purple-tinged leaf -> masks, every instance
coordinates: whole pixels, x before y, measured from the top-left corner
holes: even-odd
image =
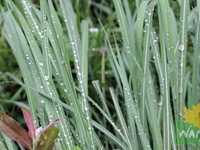
[[[62,118],[58,119],[57,119],[44,128],[41,132],[41,133],[47,130],[53,126],[57,124],[64,119]]]
[[[29,110],[25,109],[26,108],[21,108],[25,121],[28,128],[28,133],[32,140],[34,140],[36,137],[36,129],[34,125],[34,121],[32,116]]]
[[[2,112],[0,112],[0,131],[2,132],[11,139],[19,143],[26,148],[30,150],[32,146],[32,141],[30,137],[29,136],[28,132],[14,120],[14,119]]]
[[[58,129],[56,127],[52,126],[50,127],[41,133],[37,146],[36,150],[52,150],[53,147],[58,136]]]
[[[36,137],[42,132],[42,130],[44,129],[40,126],[41,127],[36,128],[36,133],[35,131]]]

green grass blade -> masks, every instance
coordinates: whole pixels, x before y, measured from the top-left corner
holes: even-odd
[[[16,22],[10,13],[6,14],[5,14],[8,19],[9,17],[9,19],[5,21],[4,32],[6,38],[13,49],[13,52],[17,60],[20,67],[24,68],[28,68],[27,64],[31,62],[27,62],[25,61],[29,61],[30,57],[29,54],[26,53],[26,57],[23,53],[23,49],[29,49],[27,45],[27,43],[21,41],[26,41],[24,36]],[[35,103],[36,105],[35,99],[39,98],[38,97],[38,94],[32,91],[27,89],[27,94],[30,105],[31,106],[30,109],[33,115],[36,125],[38,125],[37,116],[35,108],[36,108]],[[22,69],[22,73],[25,79],[25,83],[28,85],[33,86],[34,84],[32,80],[29,78],[33,76],[30,73],[31,71],[24,69]],[[19,49],[21,51],[16,51]],[[19,35],[20,37],[20,38],[18,37]]]
[[[81,101],[80,103],[84,109],[83,108],[84,115],[85,115],[87,119],[86,121],[88,130],[87,133],[84,134],[84,138],[86,139],[87,146],[88,146],[92,149],[94,149],[95,148],[93,135],[93,130],[92,130],[90,114],[89,109],[88,110],[89,106],[86,96],[86,89],[84,88],[83,81],[83,76],[81,70],[82,69],[80,63],[82,62],[81,59],[80,44],[80,40],[77,28],[76,27],[76,22],[75,18],[76,18],[74,13],[70,2],[68,1],[59,0],[60,4],[64,18],[68,31],[69,38],[71,43],[71,46],[74,58],[74,61],[76,69],[76,73],[79,84],[81,90],[80,101]]]
[[[88,94],[88,50],[89,46],[88,48],[89,38],[89,26],[87,21],[83,21],[82,24],[82,34],[81,53],[80,57],[81,55],[81,73],[83,77],[82,76],[83,80],[83,84],[85,85],[83,85],[87,96]]]
[[[198,48],[200,45],[199,41],[200,39],[200,21],[198,20],[196,31],[194,50],[194,55],[193,64],[192,68],[193,67],[192,73],[193,71],[192,80],[192,96],[190,101],[188,102],[190,102],[188,106],[188,108],[192,109],[193,104],[194,105],[197,105],[198,103],[198,91],[197,93],[198,88],[197,90],[199,79],[199,66],[198,68],[199,61],[198,56],[199,58],[199,48]],[[199,5],[200,7],[200,4]]]
[[[185,100],[184,93],[185,95],[184,91],[186,87],[184,87],[185,77],[184,79],[185,75],[186,60],[187,44],[187,37],[188,21],[189,2],[188,0],[187,0],[183,2],[185,3],[181,3],[181,19],[182,25],[181,23],[182,28],[180,38],[180,44],[178,48],[179,48],[179,60],[180,64],[179,71],[179,79],[180,77],[179,84],[179,97],[180,107],[179,113],[183,114],[183,110],[181,108],[183,108],[184,104],[184,98]]]
[[[118,117],[120,121],[121,126],[124,134],[125,135],[127,144],[130,150],[133,150],[134,148],[134,147],[131,141],[131,137],[128,131],[128,127],[127,126],[124,118],[122,114],[122,112],[119,105],[118,100],[114,92],[113,88],[110,88],[110,92],[112,97],[112,99],[114,103]]]
[[[103,107],[106,112],[109,116],[110,118],[111,116],[111,115],[107,105],[105,97],[104,97],[99,84],[99,81],[94,81],[92,82],[95,89],[100,97],[101,101],[102,101]]]

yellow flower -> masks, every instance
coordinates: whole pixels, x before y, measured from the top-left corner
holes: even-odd
[[[184,114],[183,118],[186,119],[183,121],[191,124],[192,124],[196,127],[200,128],[200,103],[195,106],[193,104],[192,110],[188,109],[185,107],[184,108]]]

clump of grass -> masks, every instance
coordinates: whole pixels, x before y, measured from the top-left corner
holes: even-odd
[[[8,11],[4,12],[4,23],[3,32],[11,48],[20,68],[23,78],[22,82],[14,76],[9,74],[15,81],[23,87],[27,94],[28,105],[35,121],[35,126],[45,126],[58,118],[64,117],[64,119],[58,126],[60,132],[58,140],[55,147],[60,150],[72,149],[78,146],[82,149],[114,149],[118,148],[126,150],[141,149],[149,150],[154,149],[160,150],[163,149],[169,150],[174,149],[191,149],[196,147],[194,146],[175,145],[175,120],[182,120],[184,112],[183,107],[191,108],[199,102],[198,88],[199,68],[199,14],[200,6],[198,0],[196,7],[190,10],[189,1],[179,2],[177,4],[180,9],[180,20],[175,17],[174,11],[170,6],[168,0],[136,1],[136,11],[132,12],[128,1],[113,0],[117,23],[115,29],[108,35],[109,27],[105,27],[108,31],[101,25],[102,32],[97,33],[105,35],[105,41],[103,46],[106,51],[102,51],[101,68],[101,83],[97,77],[92,83],[97,95],[93,98],[89,97],[94,94],[89,90],[91,85],[88,81],[91,74],[88,69],[94,61],[88,63],[90,50],[89,31],[89,22],[85,20],[80,20],[80,12],[77,12],[78,20],[69,0],[59,0],[54,3],[50,0],[41,0],[39,9],[27,0],[20,0],[17,4],[10,0],[6,0]],[[0,136],[5,141],[0,143],[0,147],[6,147],[11,150],[15,148],[15,144],[3,135]],[[90,1],[87,6],[87,16],[91,4],[99,8],[108,13],[112,11],[107,8],[103,8],[102,4],[90,3]],[[106,69],[110,69],[111,74],[114,79],[114,86],[110,87],[113,81],[107,80]],[[188,56],[188,40],[192,49]],[[115,35],[120,33],[122,38],[118,39]],[[77,0],[76,7],[77,11],[79,4]],[[186,69],[190,65],[193,69]]]

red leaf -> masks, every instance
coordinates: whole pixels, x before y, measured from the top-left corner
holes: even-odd
[[[28,134],[28,132],[14,120],[14,119],[2,112],[0,112],[0,131],[2,132],[11,139],[19,143],[26,148],[30,150],[32,146],[30,145],[32,145],[32,141]]]
[[[32,140],[34,140],[36,137],[36,129],[34,125],[34,121],[32,116],[29,110],[25,109],[26,108],[21,108],[25,121],[28,128],[28,133]]]

